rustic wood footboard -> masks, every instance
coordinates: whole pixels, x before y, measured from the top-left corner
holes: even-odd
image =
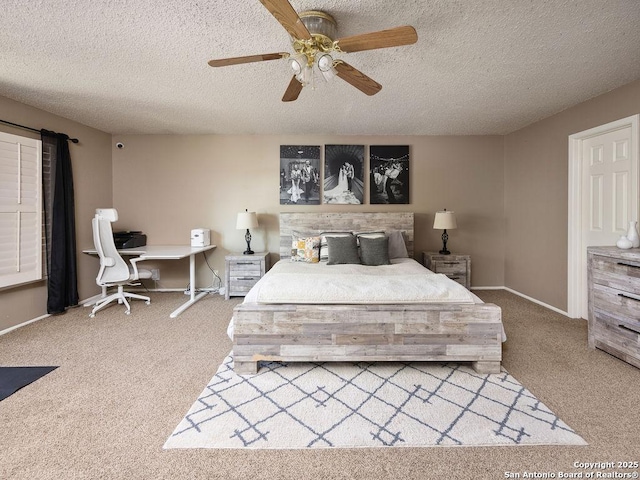
[[[256,374],[259,361],[442,361],[471,362],[474,369],[480,373],[500,373],[502,353],[502,332],[501,309],[493,304],[446,304],[440,303],[405,305],[269,305],[248,303],[238,305],[234,310],[234,339],[233,343],[234,369],[238,374]]]

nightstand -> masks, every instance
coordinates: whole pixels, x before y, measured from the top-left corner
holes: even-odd
[[[232,296],[246,296],[247,293],[268,270],[270,266],[268,252],[260,252],[249,255],[245,255],[240,253],[225,255],[225,298],[228,299]]]
[[[439,273],[444,274],[448,277],[464,286],[470,290],[471,266],[471,260],[470,255],[459,255],[453,254],[445,255],[433,252],[423,252],[423,260],[424,266],[435,273]]]

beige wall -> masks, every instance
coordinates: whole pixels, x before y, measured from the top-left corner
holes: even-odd
[[[91,243],[91,223],[84,220],[92,218],[95,207],[112,203],[111,135],[107,134],[72,121],[0,96],[0,119],[38,129],[43,128],[64,133],[81,141],[77,144],[69,143],[74,177],[76,215],[78,247]],[[44,281],[0,291],[0,331],[46,314],[47,289]],[[96,293],[95,277],[97,261],[79,253],[78,258],[78,286],[80,298],[85,298]],[[39,134],[1,124],[0,131],[39,139]]]
[[[636,81],[505,136],[505,208],[506,232],[505,285],[517,291],[565,311],[567,310],[568,194],[568,136],[640,112],[640,81]]]
[[[452,251],[472,254],[472,286],[505,286],[565,311],[567,302],[567,229],[568,135],[640,112],[640,80],[505,136],[384,137],[376,136],[151,136],[140,135],[112,136],[0,96],[0,118],[29,126],[60,131],[81,139],[81,144],[71,146],[76,194],[76,213],[79,250],[92,246],[90,222],[96,207],[116,206],[120,214],[117,229],[141,229],[149,236],[149,243],[187,244],[192,227],[210,228],[218,248],[209,255],[210,265],[223,276],[225,253],[244,250],[243,232],[235,230],[235,214],[245,208],[259,212],[261,227],[253,232],[253,249],[277,252],[278,213],[282,211],[415,211],[416,252],[440,249],[440,232],[431,229],[434,211],[444,208],[458,212],[459,228],[450,232],[449,246]],[[284,144],[324,145],[333,143],[348,144],[408,144],[411,152],[411,205],[285,206],[279,205],[279,145]],[[42,282],[0,292],[0,330],[46,314],[46,288]],[[162,274],[157,288],[186,288],[188,261],[158,262]],[[85,298],[99,292],[94,282],[97,261],[79,253],[79,297]],[[209,287],[214,280],[200,257],[197,287]],[[29,132],[1,125],[0,131],[31,136]],[[126,145],[122,150],[114,146],[119,140]]]
[[[252,232],[252,247],[255,251],[268,250],[277,258],[278,244],[278,213],[284,211],[415,211],[415,252],[441,249],[440,231],[431,229],[434,211],[445,208],[456,211],[459,228],[450,232],[449,250],[472,255],[472,286],[504,286],[503,163],[503,138],[499,136],[429,137],[331,136],[158,136],[130,135],[113,137],[113,198],[120,217],[116,229],[139,229],[148,234],[148,244],[173,244],[188,243],[191,229],[198,227],[211,228],[213,242],[219,247],[209,255],[209,264],[223,276],[225,253],[245,250],[243,232],[235,229],[236,213],[247,208],[259,213],[260,228]],[[322,145],[333,144],[405,144],[410,146],[411,166],[411,205],[309,206],[287,206],[279,204],[279,145]],[[188,261],[158,263],[161,278],[157,288],[186,288]],[[200,257],[197,287],[210,287],[214,278]],[[123,149],[115,148],[117,141],[125,144]]]

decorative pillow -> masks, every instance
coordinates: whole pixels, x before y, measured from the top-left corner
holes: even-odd
[[[385,236],[385,232],[383,231],[372,231],[370,232],[354,232],[358,240],[357,241],[358,246],[360,246],[360,239],[361,237],[368,238],[381,238]]]
[[[314,263],[319,263],[319,253],[320,237],[316,236],[300,236],[292,235],[292,244],[291,261]]]
[[[360,259],[358,255],[356,236],[350,235],[348,236],[327,236],[328,252],[328,260],[327,265],[346,264],[360,264]]]
[[[390,264],[389,257],[389,240],[386,236],[370,238],[366,236],[360,237],[360,256],[362,264],[371,266],[386,265]]]
[[[403,232],[397,230],[393,230],[388,232],[389,255],[389,259],[400,258],[408,258],[408,253],[405,241]]]
[[[322,232],[320,235],[320,246],[319,251],[320,249],[319,257],[321,262],[327,262],[329,257],[328,248],[327,237],[351,237],[354,235],[350,232]]]
[[[378,238],[386,236],[384,231],[368,231],[366,232],[354,232],[354,233],[357,237]]]

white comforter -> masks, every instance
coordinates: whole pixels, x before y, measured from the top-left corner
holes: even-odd
[[[284,303],[307,304],[369,304],[414,303],[475,303],[477,298],[461,285],[441,274],[434,274],[412,258],[393,259],[391,265],[376,266],[314,264],[281,260],[258,282],[245,298],[245,302],[280,304]]]
[[[370,297],[363,301],[328,301],[330,291],[355,289],[354,283],[365,286],[386,282],[390,285],[399,283],[402,277],[413,276],[418,277],[411,280],[412,288],[429,283],[438,287],[424,287],[440,298],[435,300],[433,296],[430,300],[417,301],[415,290],[411,295],[414,299],[407,303],[442,302],[483,303],[481,299],[451,279],[433,280],[444,276],[431,272],[413,259],[403,258],[391,260],[392,265],[370,267],[359,265],[340,265],[312,264],[282,260],[276,263],[273,267],[246,295],[243,303],[259,303],[264,294],[262,290],[274,290],[271,286],[264,287],[274,275],[287,274],[296,274],[295,301],[272,301],[272,303],[376,303]],[[378,303],[404,303],[399,299],[399,292],[391,288],[383,289],[393,297],[383,297],[381,292],[372,292]],[[319,280],[331,272],[331,281],[329,287],[320,285]],[[228,335],[233,341],[234,324],[232,317],[227,330]],[[287,293],[275,293],[281,297],[292,296],[290,285]],[[353,293],[340,292],[340,295],[353,296]],[[502,341],[507,340],[503,328]],[[448,293],[441,290],[446,285]],[[347,279],[338,281],[337,277]],[[452,300],[458,296],[461,300]],[[275,285],[286,281],[278,281]],[[300,282],[305,282],[304,288]],[[360,282],[355,282],[356,277]],[[301,294],[307,292],[306,296]],[[448,300],[442,298],[447,296]]]

